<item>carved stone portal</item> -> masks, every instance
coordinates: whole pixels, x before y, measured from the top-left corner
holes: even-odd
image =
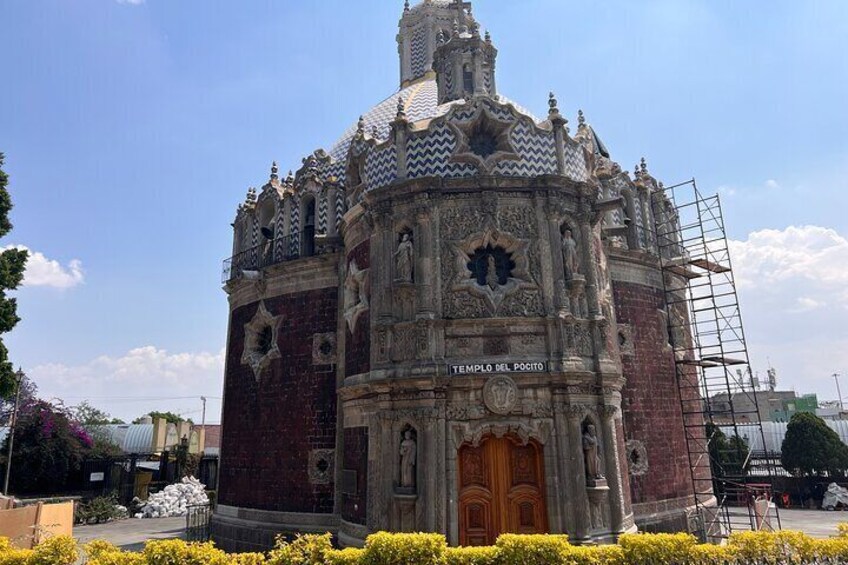
[[[241,359],[242,364],[249,365],[252,369],[258,383],[263,372],[270,364],[272,360],[281,357],[277,342],[280,316],[273,316],[267,309],[262,301],[253,317],[244,327],[245,336],[243,353]]]
[[[506,376],[495,376],[488,379],[483,388],[483,397],[484,403],[489,410],[497,414],[504,415],[510,413],[517,403],[518,397],[518,390],[517,386],[513,380]]]

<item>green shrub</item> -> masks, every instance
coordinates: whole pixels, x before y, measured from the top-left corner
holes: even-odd
[[[493,546],[491,547],[448,547],[445,554],[445,561],[446,565],[499,565],[500,548]]]
[[[497,538],[496,545],[500,552],[499,564],[508,565],[544,565],[566,563],[566,554],[570,546],[566,535],[527,535],[505,534]]]
[[[325,553],[324,557],[327,565],[359,565],[362,561],[364,550],[359,548],[346,548],[341,550],[331,550]]]
[[[391,534],[381,532],[368,536],[361,561],[362,565],[405,565],[413,563],[417,565],[442,565],[447,547],[445,536],[440,534],[423,533],[409,534]]]

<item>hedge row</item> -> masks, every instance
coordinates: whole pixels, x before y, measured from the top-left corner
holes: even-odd
[[[8,540],[0,538],[0,565],[72,565],[81,560],[89,565],[419,565],[672,565],[778,564],[848,563],[848,528],[841,527],[839,537],[821,540],[796,532],[785,531],[776,533],[752,532],[734,534],[724,546],[700,544],[689,534],[638,534],[622,536],[617,545],[577,546],[569,544],[566,536],[548,535],[501,535],[494,546],[474,548],[455,548],[447,546],[444,536],[436,534],[398,534],[380,533],[369,536],[364,549],[333,549],[330,534],[301,536],[290,543],[278,541],[276,548],[268,553],[227,554],[210,543],[192,544],[177,540],[150,541],[140,553],[124,552],[107,542],[97,541],[85,545],[81,553],[72,537],[52,538],[32,550],[13,549]]]

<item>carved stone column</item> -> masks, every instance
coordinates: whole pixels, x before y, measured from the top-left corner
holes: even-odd
[[[417,208],[415,212],[417,223],[417,229],[415,235],[415,280],[417,292],[417,307],[416,318],[421,319],[431,319],[435,318],[434,301],[432,296],[435,285],[435,280],[438,275],[433,255],[434,249],[433,224],[428,201],[423,201]]]
[[[598,259],[595,255],[595,245],[594,236],[588,212],[588,210],[580,214],[579,221],[579,226],[581,235],[583,251],[582,255],[584,276],[586,280],[586,291],[588,310],[590,317],[594,317],[600,313],[600,308],[598,296],[598,287],[596,269]]]
[[[615,419],[619,412],[617,406],[607,405],[598,406],[598,413],[600,418],[603,438],[604,458],[607,482],[610,489],[609,502],[611,522],[610,529],[616,536],[624,532],[624,498],[622,488],[630,488],[622,484],[623,463],[619,460],[618,441],[616,433]]]
[[[586,413],[586,407],[581,405],[569,405],[564,406],[567,425],[567,446],[565,452],[568,456],[563,458],[563,464],[560,469],[561,476],[566,478],[566,502],[571,508],[572,513],[571,518],[572,526],[569,532],[571,539],[576,542],[588,540],[591,523],[589,502],[586,490],[587,485],[585,476],[582,446],[582,420]]]
[[[391,208],[388,202],[380,202],[371,210],[375,231],[371,241],[370,260],[370,267],[372,275],[371,301],[375,308],[377,321],[390,323],[393,319],[393,300],[392,285],[395,243]]]

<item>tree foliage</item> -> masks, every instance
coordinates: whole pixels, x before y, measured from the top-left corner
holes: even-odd
[[[106,412],[93,406],[87,401],[83,401],[78,405],[70,409],[73,418],[83,426],[96,426],[114,424],[124,424],[125,422],[112,416]]]
[[[826,473],[830,475],[842,475],[848,467],[848,447],[840,439],[837,433],[815,414],[805,412],[794,414],[789,422],[781,450],[781,463],[786,470],[796,476],[821,475]]]
[[[166,412],[152,411],[146,414],[155,420],[160,418],[164,418],[168,423],[175,423],[186,422],[193,423],[191,419],[187,419],[177,414],[170,412]],[[136,424],[141,424],[142,418],[137,418],[131,423]]]
[[[16,299],[7,297],[7,292],[16,289],[22,282],[28,254],[26,250],[11,248],[0,253],[0,334],[10,332],[20,319],[17,315],[17,306]],[[8,181],[8,177],[2,169],[4,162],[4,155],[0,152],[0,237],[4,236],[13,228],[8,216],[12,208],[11,198],[6,188]],[[8,351],[0,338],[0,397],[9,397],[15,393],[15,378],[13,365],[9,359]]]
[[[38,401],[37,394],[38,390],[37,386],[30,378],[25,376],[20,385],[20,396],[18,406],[18,410],[19,414],[24,414],[31,410]],[[9,426],[14,409],[15,403],[14,394],[10,397],[6,398],[0,397],[0,425],[5,426]]]
[[[707,437],[709,441],[709,449],[711,464],[711,470],[714,477],[742,476],[746,473],[749,463],[749,448],[745,440],[736,435],[729,437],[725,434],[714,423],[707,423],[706,428]]]
[[[94,445],[92,438],[80,425],[70,419],[65,411],[45,401],[38,401],[28,412],[21,414],[17,422],[10,480],[10,488],[17,494],[52,494],[61,492],[74,472],[78,470],[85,455]],[[8,436],[3,444],[3,454],[8,453]]]

